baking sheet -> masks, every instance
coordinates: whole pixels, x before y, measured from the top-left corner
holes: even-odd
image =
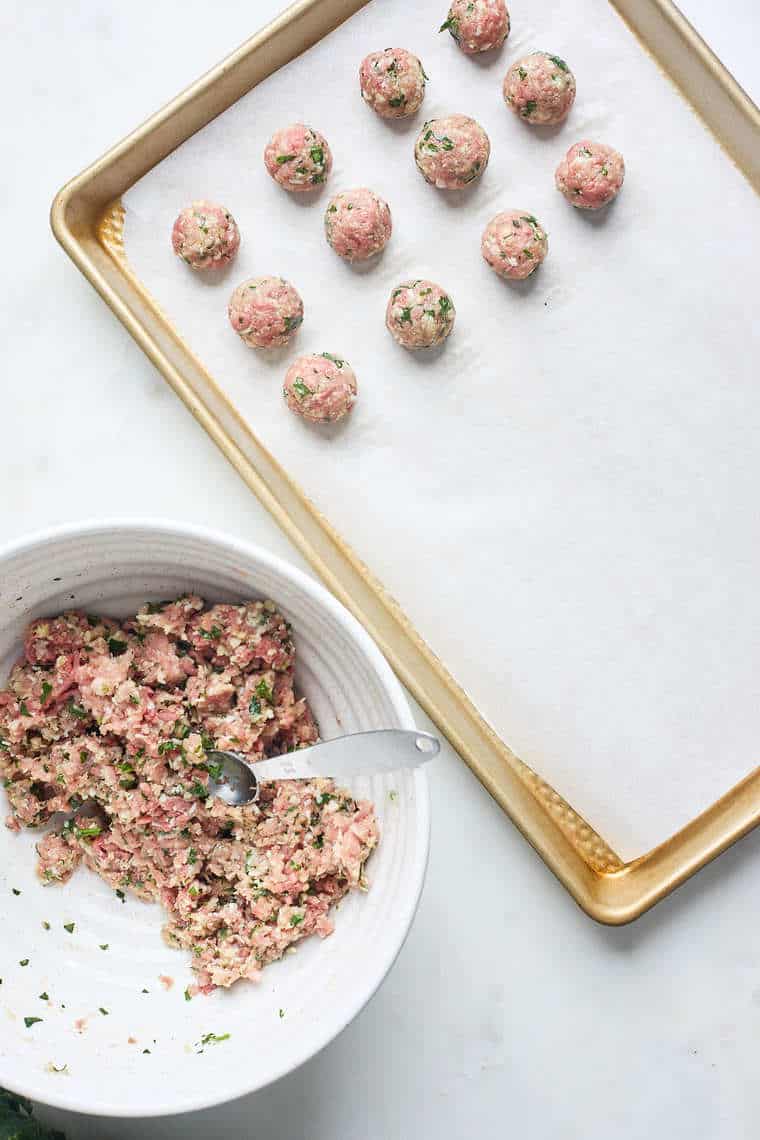
[[[376,0],[327,39],[265,82],[172,155],[126,194],[125,251],[137,274],[262,438],[386,585],[507,743],[588,818],[624,858],[640,854],[698,813],[757,764],[760,605],[753,570],[760,528],[755,502],[760,466],[755,444],[760,417],[756,380],[760,335],[751,311],[760,224],[758,198],[607,4],[583,0],[569,8],[547,0],[512,8],[513,31],[502,54],[467,60],[437,28],[444,16],[437,4]],[[412,143],[423,118],[455,111],[473,114],[492,136],[492,161],[482,181],[464,193],[444,195],[425,184],[413,166]],[[245,348],[226,325],[225,302],[239,279],[266,272],[293,280],[306,302],[306,321],[296,344],[269,357]],[[288,362],[298,352],[327,350],[345,356],[358,372],[361,395],[349,424],[326,431],[297,422],[282,406],[279,386]],[[510,60],[539,47],[568,58],[580,91],[569,120],[559,131],[532,131],[504,108],[499,85]],[[365,272],[340,263],[323,240],[322,216],[330,191],[364,183],[387,197],[394,212],[394,238],[380,261]],[[244,237],[241,255],[225,278],[208,284],[172,257],[167,238],[179,206],[198,196],[220,200],[234,212]],[[411,357],[393,343],[382,323],[390,288],[408,276],[430,276],[450,290],[458,309],[456,331],[442,352]],[[411,123],[386,125],[358,98],[356,71],[363,54],[393,43],[419,53],[431,78],[422,113]],[[598,218],[573,211],[553,188],[553,170],[567,146],[581,136],[611,142],[625,153],[629,176],[618,203]],[[302,118],[328,135],[336,162],[327,192],[306,202],[282,193],[265,174],[260,152],[275,126]],[[501,283],[479,259],[479,233],[494,212],[514,206],[534,212],[549,231],[550,258],[523,286]]]

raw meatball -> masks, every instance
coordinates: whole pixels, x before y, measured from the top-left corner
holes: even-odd
[[[303,302],[296,289],[282,278],[266,276],[246,280],[233,291],[228,307],[228,314],[231,325],[247,345],[257,348],[279,347],[288,344],[303,321]]]
[[[386,326],[398,343],[409,350],[428,348],[442,343],[452,331],[455,319],[455,307],[449,295],[435,283],[425,280],[414,280],[402,283],[394,289],[389,300],[386,313]]]
[[[548,242],[546,233],[533,215],[521,210],[513,210],[500,213],[493,218],[484,231],[481,244],[482,255],[490,267],[503,278],[522,279],[528,277],[544,260],[548,251]]]
[[[534,52],[519,60],[510,67],[504,79],[503,90],[504,99],[516,114],[533,124],[546,125],[558,124],[564,120],[569,112],[575,99],[576,89],[575,79],[566,62],[557,56],[542,52]]]
[[[509,34],[510,28],[509,14],[504,0],[453,0],[447,18],[439,31],[448,30],[461,49],[466,54],[473,54],[501,47]]]
[[[332,167],[332,155],[327,141],[320,133],[301,123],[297,123],[276,131],[270,140],[264,152],[265,165],[272,178],[284,189],[290,192],[310,191],[326,181]]]
[[[339,193],[332,198],[325,213],[325,232],[328,243],[339,256],[349,261],[364,261],[383,250],[392,234],[392,220],[389,205],[370,189],[360,188]]]
[[[334,422],[343,418],[352,410],[357,394],[357,382],[355,374],[347,362],[328,353],[298,357],[286,372],[283,394],[289,408],[295,413],[312,422]]]
[[[213,270],[223,268],[234,259],[240,244],[240,236],[234,217],[223,207],[204,200],[198,200],[182,210],[174,222],[172,233],[172,245],[175,253],[192,268],[198,270]]]
[[[412,115],[418,110],[424,98],[427,77],[421,62],[415,55],[399,47],[371,53],[362,62],[359,73],[361,94],[365,102],[382,118],[396,118]]]
[[[425,180],[441,189],[460,189],[479,178],[483,173],[490,158],[490,141],[484,129],[472,118],[458,113],[446,117],[430,120],[424,124],[415,144],[415,161]]]
[[[620,190],[624,181],[625,169],[623,156],[612,147],[583,139],[570,148],[555,172],[555,185],[573,206],[585,209],[599,209],[614,199]]]

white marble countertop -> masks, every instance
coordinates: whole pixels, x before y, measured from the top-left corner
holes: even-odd
[[[595,926],[575,905],[448,747],[434,772],[432,858],[420,912],[401,957],[375,999],[333,1045],[298,1071],[265,1091],[211,1113],[156,1121],[102,1121],[51,1114],[73,1140],[255,1137],[259,1140],[377,1140],[530,1134],[536,1140],[626,1140],[659,1133],[673,1140],[740,1140],[756,1133],[760,1096],[756,1057],[760,1028],[760,832],[756,832],[636,924],[617,930]],[[4,225],[3,374],[2,525],[7,538],[50,524],[93,516],[153,513],[227,529],[299,562],[289,544],[51,238],[46,218],[56,188],[283,7],[283,0],[231,1],[210,11],[202,0],[184,0],[182,7],[137,0],[126,6],[7,0],[0,11],[0,29],[7,51],[0,82],[5,113],[0,204]],[[757,101],[760,96],[755,47],[760,29],[753,0],[685,0],[681,6]],[[440,941],[450,901],[467,873],[467,919]]]

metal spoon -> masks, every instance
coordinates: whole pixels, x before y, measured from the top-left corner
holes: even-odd
[[[324,776],[340,779],[354,774],[387,772],[416,767],[433,758],[440,750],[440,743],[436,737],[424,732],[397,730],[379,730],[343,736],[277,757],[250,763],[244,755],[235,751],[215,750],[207,752],[208,761],[216,768],[208,786],[209,793],[232,805],[240,805],[254,802],[258,799],[260,780],[307,779]]]

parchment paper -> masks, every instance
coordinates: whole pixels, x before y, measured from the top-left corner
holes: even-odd
[[[502,53],[468,60],[439,28],[446,0],[376,0],[330,37],[260,86],[142,180],[127,194],[126,251],[140,278],[267,444],[401,603],[421,632],[515,752],[553,784],[625,858],[641,853],[687,822],[757,764],[760,753],[760,516],[758,267],[760,203],[742,177],[604,0],[527,0],[511,5],[513,30]],[[413,141],[423,119],[454,111],[472,114],[489,132],[494,153],[485,177],[467,192],[446,195],[425,184],[413,165]],[[247,349],[227,325],[226,302],[234,284],[267,272],[291,279],[304,297],[307,318],[295,345],[269,356]],[[349,423],[329,430],[310,428],[287,412],[280,394],[285,367],[297,353],[326,350],[349,359],[359,376],[360,398]],[[559,131],[530,129],[505,108],[500,83],[509,62],[538,47],[566,57],[576,76],[579,94],[569,120]],[[394,212],[394,237],[379,263],[362,272],[341,262],[325,243],[321,219],[331,191],[366,184],[387,198]],[[201,196],[220,201],[235,214],[243,235],[241,255],[225,278],[209,284],[172,256],[168,234],[180,206]],[[441,352],[412,356],[396,346],[383,326],[389,290],[407,277],[432,277],[451,292],[457,308],[456,330]],[[421,57],[431,80],[422,112],[410,123],[389,126],[365,108],[358,93],[357,69],[367,51],[404,45]],[[282,193],[264,171],[261,151],[275,127],[297,119],[318,127],[331,142],[336,166],[325,193],[307,199]],[[627,179],[619,200],[595,217],[572,209],[553,188],[553,169],[568,146],[581,137],[612,143],[626,155]],[[502,283],[479,258],[480,232],[493,213],[512,206],[533,212],[549,231],[550,257],[522,286]]]

